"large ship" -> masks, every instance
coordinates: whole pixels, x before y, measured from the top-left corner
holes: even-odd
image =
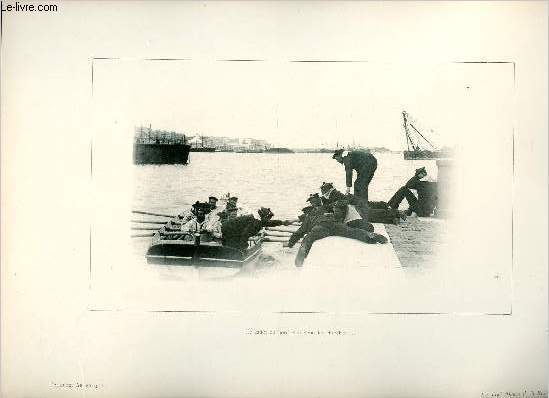
[[[429,139],[426,138],[414,125],[409,119],[409,114],[405,111],[402,112],[403,120],[403,125],[405,133],[407,148],[404,152],[404,160],[431,159],[449,158],[452,155],[448,149],[440,149],[434,146]]]
[[[215,152],[217,148],[210,146],[205,146],[204,143],[204,136],[200,136],[200,139],[198,143],[198,137],[194,137],[196,138],[191,142],[189,143],[191,144],[190,151],[193,152]]]
[[[134,164],[188,164],[190,145],[187,144],[185,135],[176,133],[174,131],[154,130],[149,126],[148,128],[144,127],[138,127],[135,129],[134,150],[133,156]]]

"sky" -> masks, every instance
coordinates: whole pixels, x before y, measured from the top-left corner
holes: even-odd
[[[265,139],[274,145],[298,148],[342,145],[383,146],[395,150],[406,149],[401,111],[406,110],[416,122],[415,126],[438,146],[458,146],[461,134],[479,132],[493,124],[495,118],[506,120],[508,128],[513,128],[510,113],[493,112],[509,105],[513,95],[513,63],[483,64],[440,62],[295,62],[291,60],[268,60],[241,62],[197,59],[179,60],[127,59],[94,60],[93,100],[120,112],[119,117],[127,120],[130,125],[151,125],[155,128],[173,130],[191,135],[195,134]],[[476,121],[470,110],[484,110]]]

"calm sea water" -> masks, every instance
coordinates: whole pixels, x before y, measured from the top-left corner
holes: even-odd
[[[174,215],[198,200],[206,201],[209,195],[219,196],[228,192],[239,197],[239,202],[252,210],[265,206],[270,208],[278,219],[296,218],[307,204],[306,200],[310,193],[318,192],[322,182],[333,182],[338,189],[345,190],[345,174],[343,166],[332,159],[330,154],[260,154],[216,153],[191,153],[190,163],[186,165],[134,165],[135,187],[133,209],[142,210]],[[392,153],[376,154],[378,167],[370,186],[370,200],[386,200],[412,176],[416,168],[425,166],[431,178],[435,179],[437,170],[435,160],[415,161],[404,160],[402,154]],[[157,266],[147,265],[144,256],[151,238],[132,238],[136,265],[147,273],[145,279],[159,277],[168,281],[209,278],[211,269],[203,269],[198,277],[185,267]],[[263,245],[263,251],[261,275],[272,272],[294,271],[295,249],[283,248],[281,243],[268,243]],[[133,215],[133,219],[152,219],[156,217]],[[401,207],[408,206],[404,202]]]
[[[219,196],[228,192],[239,197],[239,201],[254,210],[261,206],[270,207],[275,214],[275,218],[294,218],[300,213],[300,209],[307,205],[306,200],[309,194],[318,191],[322,182],[333,182],[339,190],[345,190],[345,175],[343,166],[332,159],[330,154],[307,153],[283,154],[191,153],[189,165],[135,165],[134,198],[133,208],[171,214],[176,214],[186,207],[198,200],[207,200],[209,195]],[[431,178],[436,179],[436,162],[432,160],[409,161],[403,159],[402,153],[380,153],[375,155],[378,160],[378,167],[369,189],[371,200],[388,200],[392,194],[412,176],[416,168],[425,166]]]

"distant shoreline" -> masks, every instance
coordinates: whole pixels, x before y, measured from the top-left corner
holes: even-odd
[[[198,153],[198,152],[215,153],[224,153],[247,154],[283,154],[306,153],[332,154],[335,150],[308,149],[288,148],[287,147],[287,151],[272,151],[247,150],[249,151],[243,150],[234,151],[226,150],[204,151],[193,151],[191,148],[191,152]],[[370,149],[369,152],[377,154],[389,153],[394,154],[401,154],[405,151],[401,150],[380,150]]]

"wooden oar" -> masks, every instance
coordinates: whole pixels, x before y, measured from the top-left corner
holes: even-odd
[[[279,237],[265,237],[264,240],[266,242],[271,242],[284,243],[288,243],[289,239],[287,239]],[[300,243],[302,241],[301,239],[296,242],[296,243]]]
[[[131,238],[146,237],[151,237],[155,235],[153,234],[133,234],[135,235],[130,235]]]
[[[281,232],[292,233],[297,231],[299,229],[297,228],[289,228],[271,227],[266,227],[265,230],[266,231]]]
[[[155,231],[159,230],[159,228],[155,227],[132,227],[131,230],[151,230]]]
[[[290,233],[286,233],[270,231],[265,231],[265,236],[274,237],[285,237],[289,238],[292,234]]]
[[[141,220],[131,220],[131,222],[139,223],[152,224],[165,224],[168,222],[166,221],[159,221]]]
[[[150,215],[154,216],[158,216],[172,218],[175,216],[171,215],[156,213],[148,212],[136,210],[132,210],[132,213],[139,214]]]

